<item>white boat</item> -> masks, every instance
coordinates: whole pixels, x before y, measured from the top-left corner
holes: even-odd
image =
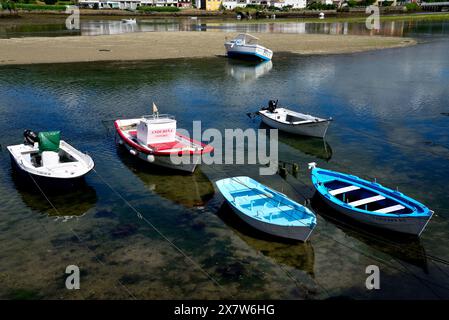
[[[41,132],[37,134],[27,129],[24,133],[25,140],[23,144],[8,146],[7,148],[10,154],[13,166],[18,172],[24,176],[33,178],[36,183],[48,185],[71,185],[77,182],[93,169],[94,163],[90,156],[79,151],[66,142],[60,139],[58,131],[54,132]]]
[[[139,158],[149,163],[172,169],[193,173],[196,167],[200,162],[202,154],[213,152],[213,147],[194,140],[181,134],[176,131],[176,121],[173,116],[161,114],[155,111],[152,115],[131,119],[119,119],[114,122],[115,128],[119,138],[118,143],[126,148],[130,154]],[[185,161],[173,161],[171,155],[176,156],[182,156]],[[153,111],[158,109],[153,104]]]
[[[279,130],[295,134],[314,137],[324,138],[332,118],[325,119],[297,112],[284,108],[277,108],[277,101],[270,100],[268,106],[261,109],[258,113],[261,116],[263,123],[271,127],[279,129]]]
[[[135,18],[128,18],[126,19],[121,19],[122,24],[123,23],[136,24],[137,22]]]
[[[306,241],[309,237],[317,223],[315,214],[312,211],[288,198],[287,196],[272,189],[248,177],[241,176],[239,177],[226,178],[215,182],[218,188],[233,210],[241,219],[251,226],[261,231],[275,236],[297,240]]]
[[[259,39],[251,35],[247,34],[240,34],[232,40],[225,42],[225,47],[228,57],[235,58],[247,59],[258,60],[262,60],[266,61],[271,60],[273,55],[273,51],[262,46],[257,43]]]

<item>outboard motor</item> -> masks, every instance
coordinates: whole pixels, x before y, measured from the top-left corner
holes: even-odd
[[[39,142],[38,134],[37,134],[31,130],[27,129],[26,131],[25,129],[23,136],[24,134],[24,143],[25,145],[29,145],[33,146],[35,142]]]
[[[268,108],[267,108],[269,112],[273,113],[277,107],[278,101],[279,100],[274,101],[276,100],[269,100],[268,104]]]

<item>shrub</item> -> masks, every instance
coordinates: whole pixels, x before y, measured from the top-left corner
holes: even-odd
[[[139,6],[138,9],[139,11],[148,12],[177,12],[181,10],[177,7],[171,6],[164,7],[148,6]]]
[[[20,9],[32,11],[44,10],[59,11],[64,11],[66,10],[66,6],[62,5],[44,5],[28,4],[24,4],[20,3],[15,6],[19,9]]]
[[[418,11],[420,10],[420,6],[416,3],[407,3],[406,6],[407,11],[409,12],[413,12]]]
[[[43,0],[46,5],[55,5],[57,1],[58,0]]]
[[[364,7],[372,5],[377,1],[375,0],[365,0],[361,2],[360,2],[359,6],[366,6]]]
[[[324,4],[317,2],[313,2],[307,6],[308,9],[315,10],[331,10],[336,9],[336,5],[332,4]]]

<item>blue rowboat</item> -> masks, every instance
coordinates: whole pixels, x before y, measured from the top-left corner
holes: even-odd
[[[315,188],[327,204],[337,211],[362,223],[392,231],[419,236],[424,230],[433,215],[433,211],[417,201],[397,191],[392,190],[381,185],[375,182],[370,182],[359,178],[355,176],[323,169],[316,167],[316,163],[310,163],[308,168],[312,169],[312,181]]]
[[[240,176],[220,180],[216,182],[217,187],[230,205],[234,212],[244,221],[253,227],[261,231],[275,236],[303,241],[307,240],[316,225],[316,217],[312,211],[288,198],[287,196],[272,189],[248,177]]]

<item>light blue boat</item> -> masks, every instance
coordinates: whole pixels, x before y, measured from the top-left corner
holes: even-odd
[[[312,181],[315,188],[327,204],[339,212],[351,218],[368,225],[402,233],[420,236],[430,220],[434,212],[419,202],[397,191],[392,190],[381,185],[376,182],[367,181],[355,176],[323,169],[316,167],[316,163],[310,163],[308,168],[312,169]]]
[[[288,198],[287,196],[272,189],[248,177],[240,176],[220,180],[216,182],[217,187],[230,205],[233,210],[240,218],[253,227],[261,231],[275,236],[303,241],[307,240],[316,225],[316,217],[312,211]]]

